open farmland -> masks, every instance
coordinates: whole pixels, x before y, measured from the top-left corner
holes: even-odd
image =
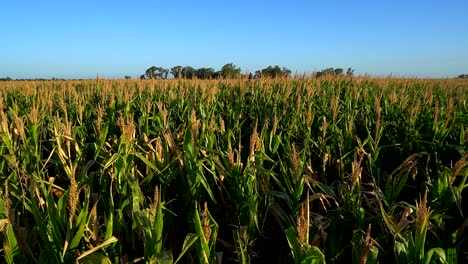
[[[226,263],[351,263],[453,263],[466,261],[468,245],[467,227],[468,145],[468,80],[380,79],[340,77],[234,80],[114,80],[19,82],[0,82],[0,194],[1,257],[8,263],[126,263],[130,262],[163,263],[217,263],[217,258]]]

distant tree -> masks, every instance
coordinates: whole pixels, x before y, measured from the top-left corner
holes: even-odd
[[[468,74],[462,74],[457,77],[459,78],[468,78]]]
[[[240,77],[241,69],[237,67],[232,63],[228,63],[223,66],[221,70],[221,73],[224,78],[236,78]]]
[[[262,71],[258,70],[256,72],[255,70],[254,78],[261,78],[262,76]]]
[[[327,68],[317,72],[316,75],[316,77],[327,76],[331,75],[332,76],[336,76],[343,75],[344,70],[341,68],[335,68],[337,69],[330,67],[332,68]],[[350,70],[349,68],[348,71]]]
[[[142,75],[140,75],[139,79],[146,79],[146,75],[144,74]]]
[[[181,76],[180,76],[181,78],[192,79],[195,75],[195,69],[193,67],[189,66],[186,66],[182,68],[181,72]]]
[[[182,77],[181,75],[183,66],[177,65],[179,66],[172,67],[170,71],[173,76],[175,77],[173,78],[178,78]]]
[[[146,70],[145,74],[148,79],[166,79],[168,75],[169,71],[170,70],[160,67],[152,66]]]
[[[161,67],[157,67],[156,72],[156,78],[161,79],[167,79],[169,71],[169,69],[166,69]]]
[[[131,76],[125,75],[125,77],[124,78],[128,80],[129,79],[131,79]]]
[[[212,78],[214,79],[218,79],[222,77],[222,75],[221,71],[216,71],[215,73],[214,71]]]
[[[263,77],[275,78],[278,77],[290,77],[291,75],[291,70],[285,67],[281,68],[280,66],[277,65],[273,66],[268,66],[268,67],[254,73],[256,78]]]
[[[346,74],[348,76],[354,76],[354,69],[350,68],[348,68]]]
[[[334,75],[335,73],[335,72],[334,68],[328,68],[321,70],[316,73],[316,77],[318,77],[330,75]]]
[[[277,65],[273,66],[275,67],[270,66],[263,70],[262,71],[262,76],[265,77],[272,77],[270,78],[280,77],[282,73],[281,68]]]
[[[344,71],[342,68],[337,68],[334,70],[334,74],[337,75],[342,75]]]
[[[10,81],[13,79],[9,77],[5,77],[7,78],[0,78],[0,81]]]
[[[151,79],[155,79],[155,76],[156,66],[151,66],[151,67],[147,69],[145,73],[146,77],[146,78]]]
[[[285,67],[283,67],[282,70],[282,76],[290,77],[292,72],[291,70]]]
[[[197,77],[199,79],[211,79],[213,76],[215,72],[213,68],[200,68],[195,71],[196,78]]]

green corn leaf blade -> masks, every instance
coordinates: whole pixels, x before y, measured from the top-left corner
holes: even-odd
[[[421,231],[416,230],[415,239],[415,251],[419,253],[419,260],[424,260],[425,250],[426,237],[428,224],[428,220],[427,218],[423,220],[423,223],[421,223]]]
[[[151,259],[151,258],[156,252],[155,248],[156,246],[154,242],[154,237],[152,231],[152,227],[149,221],[146,216],[146,212],[144,211],[140,211],[142,212],[134,213],[134,217],[135,221],[140,229],[140,233],[142,233],[142,239],[144,242],[145,247],[144,250],[144,258],[147,260]]]
[[[198,205],[196,202],[195,205],[193,216],[194,225],[197,236],[201,239],[197,240],[199,241],[196,246],[197,251],[199,260],[200,260],[200,263],[209,263],[210,253],[210,248],[208,242],[206,240],[199,214],[198,209]]]
[[[16,263],[15,259],[19,258],[18,257],[19,251],[18,243],[12,226],[7,219],[1,219],[0,222],[0,230],[4,230],[3,231],[5,238],[3,248],[6,262],[10,264],[11,263]]]
[[[84,220],[83,222],[78,228],[78,229],[73,237],[69,247],[69,250],[71,250],[77,247],[79,243],[83,237],[83,236],[85,229],[86,225]]]
[[[370,247],[367,257],[367,263],[370,264],[374,264],[379,263],[379,258],[378,253],[379,255],[379,249],[377,247],[373,246]]]
[[[270,152],[274,154],[277,153],[279,146],[281,143],[282,133],[278,133],[280,134],[278,135],[273,136],[273,139],[271,143],[270,144]]]
[[[0,133],[1,136],[0,137],[5,145],[7,146],[7,150],[8,149],[13,153],[11,141],[9,135],[6,133]]]
[[[392,216],[387,213],[384,208],[382,204],[383,203],[379,201],[380,211],[385,224],[388,229],[393,235],[396,234],[396,224]]]
[[[107,161],[103,167],[103,169],[107,169],[111,166],[118,160],[120,159],[118,158],[121,158],[120,154],[116,153],[114,154],[113,154],[111,158]]]
[[[286,237],[291,250],[292,256],[296,264],[300,263],[299,256],[300,258],[300,248],[301,246],[299,240],[298,240],[296,232],[293,227],[289,227],[289,228],[285,230]]]
[[[0,220],[0,230],[2,230],[3,224],[5,224],[7,223],[2,221],[4,220],[8,220],[6,219],[2,219],[6,217],[6,215],[4,201],[3,199],[0,199],[0,218],[1,216],[2,220]]]
[[[409,172],[406,172],[400,179],[395,189],[390,193],[390,197],[387,198],[387,201],[390,203],[388,204],[393,204],[393,203],[396,199],[406,184],[407,180],[408,180]]]
[[[82,253],[77,259],[77,261],[78,261],[84,258],[105,247],[111,244],[118,242],[118,239],[114,237],[112,237],[110,238],[99,245],[93,248]]]
[[[50,236],[49,241],[55,243],[57,248],[62,248],[65,241],[64,236],[66,233],[68,222],[66,216],[62,216],[61,213],[50,195],[47,198],[47,216],[48,214],[47,221],[48,219],[47,225]],[[65,194],[62,198],[66,198]]]
[[[111,260],[106,256],[101,253],[97,252],[95,252],[91,254],[85,257],[84,257],[78,261],[77,262],[77,263],[82,264],[112,264]]]
[[[201,166],[201,162],[203,161],[199,161],[197,165],[198,168],[195,173],[196,177],[196,182],[200,182],[212,200],[212,201],[216,201],[216,200],[210,185],[203,172],[203,167]]]
[[[141,190],[133,175],[129,173],[126,174],[126,175],[132,191],[132,212],[135,213],[140,211],[140,206],[144,204],[145,199],[144,198]]]
[[[466,134],[464,126],[462,123],[460,130],[460,134],[459,141],[460,146],[465,146],[463,145],[467,144],[466,139],[465,132]]]
[[[30,205],[31,211],[33,215],[35,222],[38,226],[38,228],[39,234],[42,240],[45,241],[46,246],[47,250],[47,255],[51,256],[52,259],[53,257],[56,263],[61,263],[61,254],[59,249],[62,245],[53,245],[55,241],[51,241],[49,236],[48,229],[49,231],[48,226],[45,222],[45,218],[43,218],[38,207],[39,202],[35,199],[34,198],[32,202]]]
[[[211,230],[211,234],[209,243],[210,243],[209,245],[212,252],[215,252],[215,248],[217,236],[219,228],[218,224],[217,223],[211,214],[209,210],[207,210],[208,218],[210,223],[209,226]]]
[[[147,159],[141,153],[135,152],[130,153],[133,155],[134,155],[142,161],[149,167],[153,170],[158,173],[161,173],[154,163],[153,163]]]
[[[112,237],[113,233],[114,225],[114,204],[113,195],[111,191],[109,194],[109,199],[107,205],[108,205],[107,216],[107,220],[105,225],[106,227],[106,232],[104,238],[106,240]]]
[[[35,148],[36,152],[39,150],[39,139],[38,134],[37,125],[33,124],[33,126],[32,124],[30,128],[31,130],[31,135],[32,135]]]
[[[173,264],[173,257],[171,251],[164,251],[155,255],[151,258],[149,263],[164,264]]]
[[[184,138],[184,142],[183,149],[184,147],[184,152],[190,160],[191,159],[195,159],[196,157],[195,148],[193,143],[192,142],[192,136],[190,127],[186,129]]]
[[[154,236],[155,234],[154,239],[156,253],[161,253],[163,248],[163,227],[164,223],[163,214],[163,205],[161,201],[161,195],[159,195],[157,203],[157,206],[155,219]]]
[[[448,264],[444,250],[441,248],[432,248],[425,254],[424,263],[426,264],[435,263],[439,263]],[[437,262],[436,260],[435,258],[437,258]]]
[[[325,255],[323,253],[319,248],[315,246],[311,246],[307,251],[307,257],[301,262],[304,263],[310,263],[319,264],[326,263]],[[303,261],[308,261],[309,260],[312,262],[305,262]],[[308,245],[306,245],[306,248],[310,246]]]
[[[408,245],[400,241],[395,241],[394,244],[394,249],[396,257],[397,263],[408,263],[409,261],[409,257],[410,253],[408,247]]]
[[[458,263],[457,258],[457,252],[456,248],[448,248],[446,252],[447,262],[448,263]]]
[[[99,149],[102,150],[106,141],[108,132],[108,124],[106,123],[102,123],[101,126],[99,141]],[[99,153],[98,151],[96,155]],[[96,156],[95,159],[97,158]]]
[[[300,201],[302,194],[303,196],[304,191],[304,187],[305,181],[303,177],[302,176],[298,182],[296,182],[296,187],[295,185],[294,194],[295,202],[296,204]]]
[[[77,228],[76,232],[73,237],[69,247],[70,251],[71,250],[78,246],[78,245],[82,238],[85,230],[86,224],[88,217],[88,213],[87,206],[85,206],[81,211],[77,218],[75,219],[74,228]]]
[[[185,237],[181,252],[179,256],[174,263],[175,264],[179,261],[195,242],[198,240],[199,236],[195,234],[191,233],[190,233]]]

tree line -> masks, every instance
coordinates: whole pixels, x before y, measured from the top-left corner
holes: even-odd
[[[170,73],[173,78],[194,79],[192,78],[203,79],[234,78],[245,77],[250,79],[257,78],[275,78],[282,77],[291,78],[292,71],[285,67],[281,67],[277,65],[273,66],[269,66],[263,69],[255,71],[254,73],[241,74],[241,69],[231,62],[223,66],[220,70],[216,71],[212,68],[207,68],[203,67],[197,69],[190,66],[183,66],[179,65],[168,69],[162,67],[152,66],[147,69],[144,74],[140,75],[139,79],[167,79]],[[341,68],[327,68],[315,73],[316,78],[317,77],[328,75],[344,75],[344,70]],[[346,76],[354,76],[354,69],[348,68],[346,72]],[[130,79],[129,75],[124,78]]]
[[[207,68],[203,67],[197,69],[190,66],[183,66],[179,65],[168,69],[161,67],[152,66],[146,70],[144,74],[140,76],[140,79],[167,79],[170,72],[174,79],[175,78],[194,79],[192,78],[205,79],[216,79],[221,77],[224,78],[234,78],[241,77],[241,69],[232,63],[228,63],[222,67],[220,71],[216,71],[212,68]]]

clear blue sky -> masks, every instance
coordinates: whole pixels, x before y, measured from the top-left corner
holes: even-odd
[[[275,64],[287,67],[294,72],[310,72],[328,67],[355,68],[357,74],[414,76],[423,77],[451,77],[468,72],[468,0],[435,1],[429,0],[395,1],[311,1],[263,1],[163,1],[64,1],[26,1],[6,0],[0,4],[0,77],[25,78],[93,78],[98,73],[101,77],[116,78],[126,75],[137,76],[153,65],[169,68],[176,65],[186,65],[219,69],[225,64],[231,62],[245,70],[253,71]]]

